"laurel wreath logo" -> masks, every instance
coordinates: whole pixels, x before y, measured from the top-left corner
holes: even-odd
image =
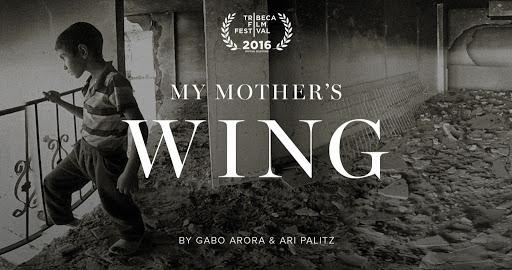
[[[230,25],[233,20],[235,19],[236,13],[230,13],[224,20],[222,24],[221,31],[221,35],[223,39],[223,41],[228,48],[233,51],[238,49],[238,48],[237,44],[232,41],[230,37],[229,30]]]
[[[235,42],[234,43],[230,36],[230,30],[229,32],[230,25],[235,18],[237,13],[229,13],[227,17],[223,21],[221,29],[221,33],[222,39],[225,44],[230,50],[234,51],[240,49]],[[274,49],[280,51],[287,47],[291,40],[293,28],[289,19],[284,13],[277,13],[280,20],[283,23],[285,32],[282,40],[278,43]]]
[[[276,45],[275,49],[279,51],[283,51],[283,48],[287,47],[289,42],[291,42],[291,38],[293,35],[292,30],[293,32],[293,29],[290,21],[287,16],[283,13],[278,13],[278,16],[285,28],[285,33],[282,40]]]

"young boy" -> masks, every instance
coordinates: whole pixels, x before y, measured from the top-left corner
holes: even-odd
[[[102,53],[103,38],[101,34],[92,24],[79,22],[72,25],[62,32],[57,39],[55,48],[64,65],[64,70],[77,79],[86,71],[91,74],[82,90],[84,97],[83,108],[71,104],[61,99],[59,93],[55,91],[44,93],[47,99],[63,107],[76,116],[83,119],[81,138],[72,151],[44,180],[44,192],[48,213],[53,224],[77,225],[79,221],[73,217],[71,206],[71,194],[81,188],[90,180],[95,181],[103,208],[111,216],[121,235],[121,239],[112,245],[108,251],[116,254],[125,255],[133,254],[139,247],[144,231],[143,221],[139,210],[129,194],[138,189],[138,179],[137,174],[140,164],[136,151],[132,151],[127,159],[126,150],[128,125],[121,120],[139,120],[143,118],[133,95],[133,90],[128,80],[111,66],[111,62],[105,62]],[[141,130],[146,142],[148,131],[146,124],[142,123]]]

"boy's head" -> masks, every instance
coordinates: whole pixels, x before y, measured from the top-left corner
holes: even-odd
[[[88,63],[92,61],[98,61],[103,60],[102,52],[103,40],[102,35],[98,29],[91,24],[84,22],[77,22],[70,26],[61,33],[56,40],[55,49],[60,57],[64,62],[64,69],[77,78],[83,74]]]

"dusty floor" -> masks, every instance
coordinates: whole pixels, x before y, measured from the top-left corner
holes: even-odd
[[[137,198],[145,216],[149,233],[141,252],[130,258],[110,257],[106,252],[110,244],[116,240],[110,222],[102,210],[98,209],[85,219],[79,228],[71,231],[67,237],[56,240],[42,253],[16,269],[312,269],[512,269],[512,195],[512,182],[508,172],[511,168],[512,118],[512,93],[475,91],[449,93],[429,100],[425,106],[429,113],[418,116],[417,126],[402,136],[384,139],[383,151],[389,151],[382,162],[382,179],[350,180],[343,179],[319,156],[320,172],[313,183],[303,185],[288,177],[289,181],[261,181],[212,190],[205,186],[204,180],[209,178],[207,129],[204,125],[191,150],[184,171],[186,175],[178,181],[170,174],[169,159],[161,154],[152,177],[142,182],[142,189]],[[259,235],[279,236],[284,235],[335,236],[336,245],[178,245],[178,236],[203,236]],[[191,104],[179,111],[179,115],[205,116],[205,104]],[[179,124],[176,135],[182,150],[186,149],[191,130],[189,126]],[[354,164],[354,172],[361,173],[368,169],[365,160]]]

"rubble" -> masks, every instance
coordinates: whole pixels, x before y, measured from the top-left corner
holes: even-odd
[[[367,263],[367,258],[359,255],[357,254],[346,254],[342,252],[341,252],[336,255],[337,259],[341,261],[344,264],[355,267],[360,268],[364,268]]]
[[[60,253],[62,257],[66,257],[70,256],[79,251],[80,247],[72,244],[67,244],[65,245],[59,249],[59,253]]]
[[[449,243],[443,239],[443,238],[438,235],[434,236],[421,239],[419,239],[411,243],[412,246],[420,248],[429,248],[445,246],[449,245]]]
[[[12,264],[4,259],[0,257],[0,269],[5,269],[7,270],[15,268],[15,265]]]
[[[379,191],[379,194],[386,197],[390,198],[394,198],[398,199],[407,200],[409,195],[408,186],[406,181],[402,179],[400,179],[395,182],[389,185],[383,189]]]
[[[101,209],[94,211],[80,227],[65,238],[58,239],[36,257],[17,269],[31,269],[35,265],[76,269],[88,265],[110,269],[196,269],[208,268],[229,269],[249,268],[254,269],[494,269],[512,269],[512,229],[512,185],[510,181],[511,159],[512,93],[506,92],[467,90],[456,90],[430,99],[420,108],[415,127],[400,136],[382,138],[380,151],[390,152],[383,156],[381,180],[372,178],[355,181],[332,176],[338,174],[326,165],[320,165],[318,177],[311,181],[294,181],[295,171],[290,172],[285,181],[264,180],[213,189],[208,188],[210,173],[207,128],[200,129],[185,165],[183,178],[177,180],[169,172],[170,160],[161,153],[155,163],[153,176],[143,182],[143,186],[136,199],[141,206],[151,236],[143,242],[143,250],[131,258],[110,257],[105,252],[116,237],[102,232],[112,232],[112,225]],[[178,236],[206,236],[333,236],[336,240],[334,245],[305,245],[297,244],[269,245],[178,245]],[[70,243],[82,249],[65,262],[57,258],[58,248]],[[182,123],[177,123],[175,135],[185,149],[191,126]],[[369,160],[363,159],[354,162],[351,170],[354,174],[366,172]],[[186,111],[194,111],[202,117],[206,116],[206,104],[195,103]]]

